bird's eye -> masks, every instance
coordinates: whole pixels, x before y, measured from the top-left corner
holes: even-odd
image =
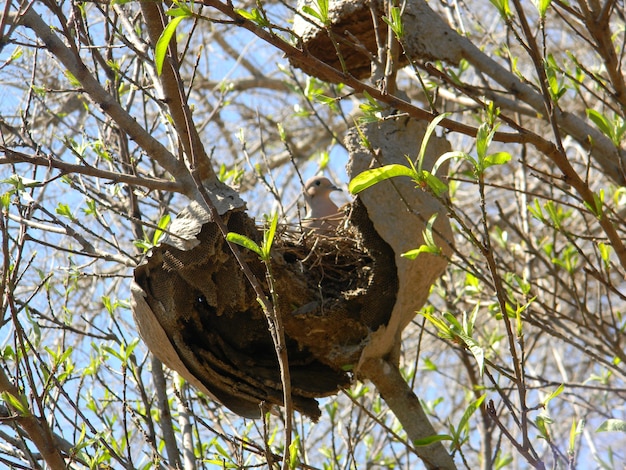
[[[315,180],[315,185],[319,186],[321,183],[320,179],[319,181],[318,179],[316,182]]]

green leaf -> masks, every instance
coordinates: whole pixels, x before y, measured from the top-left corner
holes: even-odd
[[[564,384],[562,384],[544,400],[543,404],[547,407],[547,406],[551,400],[555,398],[559,395],[564,391]]]
[[[235,12],[244,18],[255,23],[256,24],[261,27],[268,27],[270,24],[264,14],[257,8],[253,8],[250,12],[242,9],[235,9]]]
[[[406,252],[401,254],[401,256],[411,260],[414,260],[419,254],[424,253],[436,254],[437,255],[441,253],[441,249],[436,245],[433,234],[433,226],[438,214],[434,213],[429,219],[424,230],[422,232],[423,238],[425,243],[416,249],[410,250]]]
[[[433,371],[437,371],[438,369],[437,365],[429,358],[425,357],[423,360],[424,369],[426,370]]]
[[[443,317],[448,322],[449,326],[442,321],[437,319],[436,321],[429,315],[422,313],[428,319],[440,330],[440,335],[445,338],[458,342],[463,342],[467,347],[475,358],[479,367],[481,376],[484,371],[484,350],[472,336],[473,328],[479,305],[478,303],[474,308],[468,321],[466,313],[463,314],[463,325],[451,312],[444,312]]]
[[[359,118],[359,123],[370,122],[377,122],[381,119],[381,114],[386,108],[385,104],[380,103],[371,96],[368,92],[364,90],[363,94],[367,101],[367,102],[359,105],[359,109],[363,112],[363,116]],[[364,147],[369,148],[369,145]]]
[[[452,313],[448,312],[443,312],[443,316],[448,322],[451,326],[451,330],[456,334],[462,332],[462,326],[460,322],[458,320]]]
[[[123,345],[123,344],[120,346],[120,350],[123,355],[125,362],[128,362],[137,346],[139,345],[140,341],[139,337],[135,337],[132,341],[127,344],[129,345]]]
[[[315,18],[319,19],[324,26],[328,26],[330,22],[328,17],[329,9],[329,0],[316,0],[315,4],[316,4],[317,9],[314,9],[307,5],[302,7],[303,12]]]
[[[438,197],[444,194],[448,190],[448,186],[444,183],[437,177],[428,171],[423,169],[418,181],[425,183],[434,194]]]
[[[537,0],[536,3],[537,8],[541,18],[545,18],[546,13],[551,3],[551,0]]]
[[[68,80],[72,86],[79,88],[83,85],[81,83],[70,71],[66,70],[63,73]]]
[[[167,214],[160,219],[157,225],[159,228],[154,232],[152,244],[155,246],[160,242],[158,241],[162,238],[164,231],[168,226],[171,220],[171,215]]]
[[[626,421],[619,419],[608,419],[600,425],[596,430],[596,432],[619,432],[626,433]]]
[[[193,12],[185,3],[180,1],[174,0],[174,2],[177,6],[169,9],[165,12],[167,16],[176,17],[186,17],[188,18],[193,16]]]
[[[266,262],[270,260],[270,254],[276,231],[278,219],[278,214],[276,211],[273,216],[271,221],[270,226],[264,233],[264,238],[263,243],[261,249],[262,254],[261,256],[262,260]]]
[[[155,63],[157,74],[161,75],[163,66],[169,45],[179,23],[188,16],[175,16],[167,25],[159,38],[155,47]]]
[[[21,395],[17,397],[9,392],[5,391],[0,394],[2,400],[9,404],[20,416],[25,417],[30,416],[31,414],[27,404],[25,396]]]
[[[487,395],[482,395],[471,403],[467,407],[459,423],[457,429],[462,429],[466,427],[471,417],[481,405],[484,401]]]
[[[400,7],[396,6],[392,6],[390,10],[390,17],[384,16],[382,18],[391,28],[396,38],[401,39],[403,38],[405,33],[401,14],[402,12]]]
[[[5,183],[13,186],[15,191],[22,192],[27,188],[34,188],[42,185],[42,181],[35,180],[28,178],[15,174],[13,174],[7,178],[0,180],[1,183]]]
[[[385,166],[364,171],[351,180],[349,184],[349,190],[351,194],[357,194],[380,182],[393,177],[402,176],[406,176],[417,179],[417,175],[414,170],[406,166],[398,164],[385,165]]]
[[[23,50],[21,46],[19,46],[15,48],[7,62],[8,63],[12,62],[20,58],[23,54]]]
[[[560,253],[560,257],[552,257],[551,260],[555,265],[559,266],[565,270],[570,274],[574,274],[578,266],[579,258],[579,254],[577,249],[575,246],[568,244]]]
[[[287,135],[283,125],[280,122],[276,124],[279,135],[281,142],[285,143],[287,140]]]
[[[490,0],[490,1],[498,10],[501,16],[505,19],[509,18],[511,15],[511,11],[508,0]]]
[[[600,113],[594,109],[587,109],[587,116],[598,128],[606,136],[611,139],[613,138],[613,126],[611,126],[611,122],[609,120],[605,115]]]
[[[316,94],[314,97],[315,101],[319,102],[328,106],[334,111],[338,111],[339,109],[337,104],[338,100],[339,99],[331,97],[320,93],[321,94]]]
[[[502,454],[501,450],[500,449],[497,453],[496,458],[494,462],[494,470],[498,470],[510,468],[510,464],[514,461],[513,457],[509,454]]]
[[[554,102],[557,102],[566,93],[567,89],[563,84],[563,73],[560,67],[557,63],[553,55],[550,53],[544,62],[544,68],[546,73],[546,77],[548,81],[548,90]]]
[[[476,144],[477,162],[474,163],[474,170],[478,176],[481,176],[489,166],[505,163],[509,161],[511,157],[507,152],[497,152],[490,155],[487,153],[497,129],[497,124],[492,126],[489,122],[484,122],[478,129],[476,139]]]
[[[418,439],[413,441],[413,445],[417,447],[428,446],[434,443],[450,440],[453,440],[453,437],[449,435],[434,435],[422,439]]]
[[[290,444],[289,449],[289,468],[293,470],[297,467],[299,459],[298,458],[298,453],[300,441],[300,438],[297,434]]]
[[[0,208],[4,209],[8,209],[10,205],[11,200],[11,196],[10,192],[4,192],[0,198]]]
[[[98,216],[98,212],[97,205],[96,201],[93,199],[87,199],[85,202],[87,206],[87,208],[83,208],[82,210],[85,215],[89,215]]]
[[[479,367],[479,372],[482,377],[484,370],[484,350],[467,332],[463,331],[457,334],[463,341],[466,345],[476,360]]]
[[[263,253],[260,247],[252,240],[246,236],[232,232],[229,232],[226,238],[229,242],[234,243],[250,250],[256,253],[259,257],[263,258]]]
[[[586,111],[587,115],[592,122],[599,128],[599,130],[615,143],[617,137],[613,126],[609,118],[597,111],[593,109],[587,109]]]
[[[483,166],[484,169],[494,165],[500,165],[508,163],[512,157],[510,153],[506,152],[497,152],[487,156],[484,161]]]
[[[539,201],[538,199],[534,199],[534,200],[533,204],[529,204],[527,207],[532,216],[538,220],[545,223],[546,219]]]
[[[319,170],[317,171],[321,171],[327,168],[330,161],[330,157],[328,151],[321,151],[318,157],[318,166]]]
[[[110,354],[118,359],[122,362],[124,362],[123,357],[120,353],[109,346],[102,346],[102,349],[106,352]]]
[[[456,158],[462,158],[471,162],[475,162],[470,155],[464,152],[458,151],[452,151],[450,152],[446,152],[439,157],[433,166],[431,173],[435,174],[444,163],[449,160]]]
[[[583,432],[585,421],[586,420],[582,419],[577,422],[575,418],[572,421],[572,425],[570,429],[568,452],[569,455],[575,455],[575,450],[576,438]]]
[[[70,347],[62,352],[59,346],[56,352],[48,347],[43,347],[53,360],[55,367],[58,367],[66,361],[73,351],[73,349],[70,345]]]
[[[243,177],[245,173],[244,170],[239,169],[235,164],[235,168],[228,169],[225,164],[221,163],[219,171],[218,176],[219,181],[226,183],[230,180],[235,184]]]
[[[438,335],[444,339],[455,340],[455,334],[445,321],[424,310],[420,311],[420,313],[423,316],[438,330]]]
[[[535,424],[542,438],[551,443],[551,439],[549,430],[549,426],[552,422],[552,419],[548,416],[543,415],[539,415],[535,420]]]
[[[415,260],[420,254],[425,253],[433,254],[437,254],[441,251],[438,249],[432,249],[426,245],[422,245],[418,248],[414,249],[408,251],[401,254],[401,256],[410,260]]]
[[[464,331],[471,337],[473,336],[473,332],[475,323],[479,309],[480,303],[477,303],[473,309],[469,317],[464,313],[463,321],[464,325]]]
[[[477,132],[476,141],[476,150],[479,162],[483,160],[486,157],[488,148],[491,142],[492,138],[491,130],[489,124],[485,122],[480,125]]]
[[[74,220],[74,217],[68,205],[63,203],[59,203],[56,208],[55,211],[57,214],[68,218],[71,220]]]
[[[586,201],[584,203],[585,207],[591,211],[597,218],[601,217],[603,213],[604,193],[602,188],[599,193],[592,193],[593,197],[593,204]]]
[[[232,457],[230,453],[224,449],[217,441],[213,443],[213,444],[215,448],[221,456],[225,458],[227,462],[228,462],[232,461]]]
[[[429,140],[439,123],[450,115],[452,113],[444,113],[435,117],[428,125],[421,143],[420,149],[417,160],[417,170],[421,171],[426,150]]]
[[[602,242],[598,242],[598,250],[606,268],[608,269],[610,265],[610,256],[612,248],[611,245],[608,245]]]
[[[105,309],[109,314],[113,313],[116,307],[111,301],[110,297],[108,296],[101,296],[101,300],[103,305]]]
[[[470,337],[466,337],[462,336],[464,340],[470,351],[475,358],[479,367],[480,376],[482,376],[484,372],[484,349],[478,345],[478,343]]]

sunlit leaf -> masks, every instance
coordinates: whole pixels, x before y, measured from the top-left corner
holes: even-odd
[[[511,15],[511,11],[508,0],[490,0],[490,1],[497,9],[502,17],[506,19],[510,17]]]
[[[446,161],[457,158],[461,158],[471,160],[473,163],[473,160],[470,155],[464,152],[458,151],[452,151],[450,152],[446,152],[439,157],[433,166],[432,171],[431,169],[432,174],[436,174],[439,169]]]
[[[421,439],[413,440],[413,445],[417,447],[428,446],[434,443],[453,440],[453,437],[449,435],[434,435]]]
[[[564,384],[562,384],[554,391],[543,401],[545,407],[546,406],[547,406],[550,401],[560,395],[564,390]]]
[[[577,420],[574,418],[571,425],[569,438],[568,453],[570,455],[575,455],[576,445],[575,447],[576,442],[576,438],[583,432],[585,421],[584,419]]]
[[[2,400],[9,404],[19,415],[23,417],[30,416],[30,411],[26,402],[26,398],[22,395],[18,397],[7,391],[0,393]]]
[[[271,220],[269,228],[264,232],[264,237],[263,244],[261,248],[261,256],[264,261],[269,261],[270,257],[271,248],[273,243],[276,231],[278,219],[278,214],[279,213],[275,212]]]
[[[259,257],[263,258],[263,252],[257,243],[256,243],[245,235],[238,234],[233,232],[228,232],[226,239],[231,242],[248,249],[256,253]]]
[[[604,134],[608,137],[612,139],[613,136],[612,127],[608,118],[599,112],[593,109],[587,109],[586,113],[589,118],[600,130]]]
[[[544,18],[552,0],[536,0],[536,5],[541,18]]]
[[[451,113],[444,113],[437,116],[429,123],[422,139],[419,153],[417,159],[417,169],[422,170],[423,161],[425,156],[427,146],[432,134],[441,121],[447,118]]]
[[[391,28],[394,34],[398,39],[402,39],[404,36],[404,27],[401,14],[401,8],[397,6],[392,6],[390,10],[390,17],[384,16],[382,17],[383,21],[388,24]]]
[[[506,152],[497,152],[487,156],[484,161],[483,166],[484,169],[494,165],[500,165],[508,163],[512,157],[510,153]]]
[[[158,75],[161,75],[163,66],[169,45],[178,25],[187,16],[176,16],[167,24],[157,42],[155,49],[155,66]]]
[[[234,9],[237,13],[246,19],[251,21],[261,27],[266,27],[270,25],[269,21],[267,19],[261,11],[257,8],[253,8],[250,12],[242,9]]]
[[[171,215],[167,214],[161,217],[157,225],[159,228],[154,232],[152,244],[157,245],[164,233],[164,230],[166,230],[171,220]]]
[[[619,432],[626,433],[626,421],[619,419],[615,419],[611,418],[613,419],[608,419],[601,424],[596,430],[596,432]]]
[[[412,178],[416,178],[416,172],[412,169],[406,166],[398,164],[385,165],[385,166],[364,171],[351,180],[349,184],[349,190],[351,194],[357,194],[382,181],[399,176],[407,176]]]
[[[470,403],[466,409],[457,427],[459,429],[465,428],[467,425],[470,419],[476,411],[476,410],[480,408],[486,397],[486,395],[483,395],[478,398]]]
[[[420,178],[429,188],[435,195],[439,197],[446,193],[448,189],[447,185],[444,183],[437,177],[431,173],[425,170],[422,170]]]

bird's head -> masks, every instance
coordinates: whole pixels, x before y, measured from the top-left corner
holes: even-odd
[[[328,178],[321,176],[314,176],[305,182],[304,192],[305,198],[309,204],[316,199],[327,199],[332,191],[340,191],[340,189],[334,185],[332,183]]]

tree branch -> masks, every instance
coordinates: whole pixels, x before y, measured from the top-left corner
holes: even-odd
[[[5,147],[0,147],[0,150],[4,153],[4,157],[0,157],[0,165],[6,164],[23,163],[27,163],[32,165],[58,169],[64,174],[77,174],[105,179],[117,183],[124,183],[134,186],[141,186],[149,189],[170,192],[183,192],[183,185],[175,181],[170,181],[149,177],[142,177],[105,170],[89,166],[73,164],[49,157],[28,155],[24,153],[15,151]]]
[[[172,153],[140,125],[105,89],[90,72],[76,52],[75,54],[55,33],[53,29],[31,7],[22,14],[9,16],[9,21],[30,28],[45,45],[46,49],[76,78],[89,98],[101,108],[103,112],[112,118],[122,130],[128,134],[147,154],[165,168],[181,186],[182,191],[186,194],[193,194],[195,186],[183,162],[179,161]]]
[[[381,358],[364,360],[359,369],[360,373],[374,384],[382,397],[401,423],[409,439],[413,442],[437,435],[421,405],[418,398],[409,387],[396,366]],[[446,450],[441,442],[436,442],[427,446],[416,446],[416,452],[428,470],[443,470],[448,469],[452,470],[457,468],[452,457]]]
[[[183,82],[180,76],[176,42],[173,38],[168,49],[169,53],[166,57],[163,66],[161,77],[161,83],[164,95],[164,99],[167,106],[181,144],[192,166],[197,166],[202,181],[216,177],[194,123],[183,86]],[[141,1],[142,13],[144,17],[153,49],[162,33],[166,22],[162,4],[152,1]]]
[[[291,61],[310,64],[308,68],[316,69],[318,78],[347,85],[359,93],[366,92],[376,99],[417,119],[431,121],[436,115],[367,84],[346,73],[340,71],[316,58],[306,50],[295,47],[276,34],[268,31],[239,15],[231,4],[225,4],[217,0],[201,0],[204,5],[214,8],[235,21],[237,25],[248,30],[283,52]],[[505,69],[467,39],[452,30],[423,0],[409,4],[418,9],[418,22],[413,25],[415,31],[422,32],[424,23],[432,23],[439,31],[438,37],[447,38],[446,45],[449,49],[443,59],[456,57],[466,59],[480,71],[486,74],[516,96],[521,101],[525,102],[541,113],[545,111],[543,97],[529,86],[523,83],[512,73]],[[626,184],[623,160],[626,160],[625,152],[618,150],[609,139],[597,129],[571,113],[557,111],[555,116],[560,127],[584,146],[590,149],[592,155],[609,176],[619,184]],[[529,132],[511,133],[497,132],[494,137],[495,141],[507,143],[528,143],[540,149],[541,138]],[[439,124],[446,129],[466,135],[476,137],[477,128],[459,123],[450,119],[444,119]],[[408,53],[418,53],[415,51],[404,51]]]

